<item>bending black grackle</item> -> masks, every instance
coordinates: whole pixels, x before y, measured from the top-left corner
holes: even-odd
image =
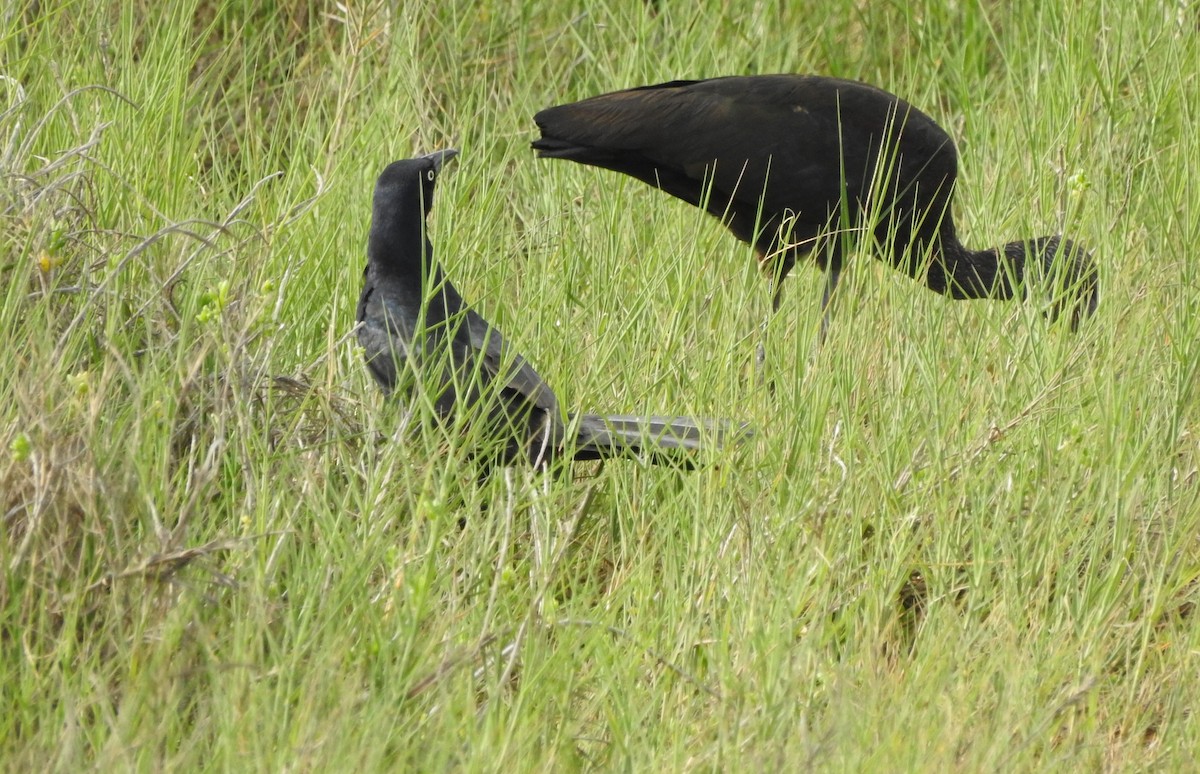
[[[540,111],[534,119],[543,136],[532,144],[542,157],[562,158],[627,174],[714,214],[742,241],[754,245],[771,280],[773,309],[778,309],[782,281],[799,258],[809,253],[829,276],[822,303],[822,338],[828,323],[828,305],[840,275],[851,230],[871,235],[878,253],[934,291],[958,299],[1007,298],[1025,294],[1026,265],[1032,260],[1050,277],[1061,267],[1057,280],[1064,293],[1053,303],[1052,317],[1069,310],[1072,327],[1095,310],[1098,301],[1097,274],[1090,254],[1061,235],[1011,242],[1001,248],[969,250],[959,242],[950,209],[958,167],[954,142],[932,119],[893,94],[862,83],[814,75],[763,75],[671,82],[610,93]]]

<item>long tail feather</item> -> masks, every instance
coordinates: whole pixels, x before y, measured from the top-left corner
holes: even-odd
[[[571,421],[577,428],[576,460],[597,459],[614,456],[636,456],[644,454],[653,462],[663,462],[689,458],[689,453],[705,448],[718,448],[732,441],[742,441],[754,434],[748,426],[723,420],[683,417],[616,415],[579,415]]]

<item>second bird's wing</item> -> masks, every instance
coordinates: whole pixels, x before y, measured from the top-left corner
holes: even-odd
[[[474,310],[464,304],[461,309],[463,318],[455,338],[460,343],[465,344],[482,355],[482,364],[492,378],[501,384],[501,389],[515,394],[533,407],[558,415],[557,399],[552,389],[523,357],[509,347],[499,330]]]
[[[532,144],[544,157],[564,158],[629,174],[694,204],[700,205],[712,185],[711,212],[731,201],[777,214],[810,206],[822,211],[801,213],[811,219],[824,219],[828,206],[841,200],[843,189],[850,204],[863,199],[874,178],[890,170],[877,168],[885,144],[891,147],[881,158],[888,164],[917,155],[906,143],[917,143],[927,161],[933,147],[944,176],[953,174],[956,161],[952,143],[934,122],[897,97],[862,83],[813,76],[775,75],[672,82],[606,94],[540,111],[534,118],[543,136]]]
[[[804,89],[804,80],[716,79],[707,81],[680,81],[612,93],[540,111],[534,118],[544,136],[533,144],[545,157],[564,158],[629,174],[699,206],[706,193],[703,186],[711,181],[714,194],[757,205],[765,190],[768,209],[801,199],[829,200],[827,167],[838,168],[837,115],[826,115],[815,103],[823,94]],[[789,170],[786,179],[769,175],[772,168]]]

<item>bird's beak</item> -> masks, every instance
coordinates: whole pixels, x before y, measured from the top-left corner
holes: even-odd
[[[459,150],[452,148],[447,148],[430,153],[425,155],[424,158],[432,160],[436,171],[440,172],[444,164],[459,155]]]

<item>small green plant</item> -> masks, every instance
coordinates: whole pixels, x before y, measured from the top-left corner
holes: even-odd
[[[27,433],[21,432],[14,436],[9,445],[9,449],[13,463],[24,463],[29,459],[33,451],[33,444]]]
[[[199,311],[196,315],[196,320],[202,324],[206,324],[219,319],[230,302],[229,292],[230,284],[228,280],[221,280],[217,285],[202,293],[199,298]]]

